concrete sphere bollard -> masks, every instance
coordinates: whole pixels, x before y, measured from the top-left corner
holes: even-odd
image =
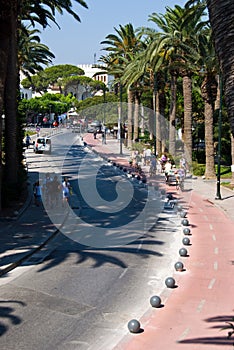
[[[128,324],[128,328],[131,333],[138,333],[140,329],[140,322],[138,320],[134,319],[133,319],[129,321]]]
[[[175,285],[175,279],[172,277],[168,277],[167,279],[166,277],[165,283],[168,288],[173,288]]]
[[[176,262],[174,266],[176,271],[181,271],[179,272],[183,271],[184,267],[183,263],[179,261],[177,262]]]
[[[190,239],[188,237],[184,237],[182,241],[183,244],[185,245],[189,245],[190,243]]]
[[[183,218],[185,218],[187,214],[186,212],[182,210],[180,213],[180,217]]]
[[[189,221],[187,219],[183,219],[181,222],[182,225],[184,226],[188,226],[189,225]]]
[[[187,256],[187,252],[188,253],[186,248],[181,248],[179,251],[180,256],[184,257]]]
[[[182,211],[182,207],[183,206],[179,205],[177,207],[178,212],[181,212]]]
[[[156,308],[160,307],[161,303],[161,298],[158,296],[153,296],[150,298],[150,302],[151,306]]]
[[[185,235],[189,235],[191,231],[190,230],[190,229],[186,227],[186,228],[183,229],[183,232]]]

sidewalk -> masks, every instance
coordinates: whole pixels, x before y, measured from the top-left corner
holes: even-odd
[[[221,187],[222,200],[215,200],[216,186],[216,181],[205,181],[200,178],[191,180],[193,189],[187,202],[182,198],[181,203],[186,210],[191,232],[189,237],[190,245],[186,247],[189,256],[177,258],[184,263],[184,272],[174,272],[174,277],[176,281],[176,288],[170,289],[165,287],[164,291],[160,296],[162,300],[162,308],[149,308],[140,320],[142,331],[138,334],[129,333],[126,324],[126,336],[115,348],[115,350],[146,350],[157,349],[161,350],[178,349],[190,350],[205,349],[210,350],[233,349],[234,339],[227,339],[227,331],[219,331],[234,315],[233,299],[234,283],[232,276],[234,265],[233,247],[234,201],[234,192]],[[0,277],[18,265],[27,257],[40,248],[58,231],[51,223],[43,208],[33,207],[30,197],[18,219],[12,222],[0,221]],[[115,139],[107,139],[107,144],[102,144],[101,138],[94,140],[92,134],[86,134],[83,141],[95,152],[124,166],[128,166],[130,151],[123,146],[120,155],[120,143]],[[181,225],[181,241],[184,236]],[[168,186],[166,191],[173,191]],[[31,177],[29,181],[35,181]]]
[[[189,238],[191,243],[185,248],[189,251],[187,257],[178,257],[178,261],[182,261],[184,265],[184,272],[175,271],[174,276],[176,283],[176,288],[166,288],[160,296],[162,301],[162,308],[152,308],[149,302],[149,308],[143,317],[138,320],[141,325],[141,332],[135,334],[128,332],[126,324],[126,337],[113,349],[118,350],[148,350],[157,349],[161,350],[176,349],[194,350],[203,349],[215,350],[222,349],[233,349],[234,339],[227,339],[228,330],[221,331],[221,328],[227,326],[226,322],[231,322],[234,315],[233,301],[234,281],[232,277],[234,261],[233,249],[234,205],[234,192],[221,187],[222,200],[215,200],[216,188],[216,181],[207,181],[200,178],[193,178],[191,195],[186,202],[186,195],[180,200],[186,210],[191,232]],[[117,140],[107,140],[107,145],[101,145],[100,140],[93,140],[88,134],[84,139],[93,149],[113,160],[118,158],[113,150],[118,148]],[[181,224],[181,241],[185,236]],[[129,152],[124,148],[125,162]],[[167,187],[167,191],[171,191],[171,188]]]

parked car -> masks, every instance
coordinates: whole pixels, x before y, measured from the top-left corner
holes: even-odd
[[[34,143],[34,152],[37,153],[46,153],[51,154],[51,139],[46,137],[38,137]]]

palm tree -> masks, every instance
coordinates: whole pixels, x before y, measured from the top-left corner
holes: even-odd
[[[133,58],[135,54],[141,50],[142,46],[141,42],[137,36],[131,23],[124,26],[120,25],[119,29],[115,28],[116,34],[111,34],[107,35],[106,39],[100,43],[108,45],[103,49],[111,53],[112,59],[112,64],[117,64],[119,68],[122,66],[122,75],[124,70],[126,66]],[[132,146],[133,132],[132,128],[133,120],[133,104],[135,100],[134,91],[133,86],[128,86],[127,92],[128,94],[128,146],[130,147]],[[138,126],[137,119],[135,120],[135,121]]]
[[[213,129],[213,118],[215,107],[215,103],[217,99],[217,90],[218,84],[217,79],[218,65],[217,58],[215,52],[213,43],[211,37],[211,32],[208,27],[201,35],[199,38],[199,43],[200,63],[203,80],[201,87],[201,92],[205,107],[204,106],[205,126],[205,137],[206,143],[205,147],[206,159],[206,165],[205,178],[215,178],[214,150]]]
[[[40,32],[38,29],[30,29],[30,26],[25,27],[21,22],[21,29],[19,29],[18,52],[18,62],[20,71],[26,76],[30,78],[32,74],[34,74],[39,71],[43,70],[43,65],[47,65],[51,63],[53,58],[55,58],[54,54],[52,53],[46,45],[42,44],[39,36]]]
[[[175,153],[175,116],[176,110],[173,104],[176,102],[176,89],[175,87],[178,75],[182,76],[183,80],[184,108],[184,135],[185,149],[188,162],[191,163],[192,157],[192,82],[191,78],[192,74],[194,61],[197,56],[197,34],[199,33],[201,25],[199,21],[204,10],[199,8],[199,12],[196,8],[189,9],[176,6],[174,10],[168,7],[167,6],[165,15],[159,15],[155,13],[148,17],[152,21],[163,31],[156,34],[157,40],[149,46],[149,55],[153,57],[158,55],[164,58],[164,64],[167,63],[169,71],[171,75],[171,81],[172,85],[171,92],[175,94],[171,97],[170,120],[170,137],[169,142],[170,148],[170,152],[174,157]]]
[[[207,0],[207,4],[209,12],[209,16],[213,34],[215,47],[220,63],[224,85],[225,100],[229,117],[232,136],[231,138],[232,144],[232,164],[234,164],[234,148],[233,144],[234,134],[234,67],[234,20],[233,22],[234,14],[234,2],[231,0],[215,1],[217,0]],[[232,171],[232,183],[234,183],[234,171]]]

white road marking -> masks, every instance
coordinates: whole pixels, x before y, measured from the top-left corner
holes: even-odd
[[[190,331],[190,329],[188,326],[181,335],[178,340],[178,342],[179,342],[187,337]]]
[[[204,214],[204,218],[207,222],[208,221],[208,217],[205,215]]]
[[[218,247],[217,246],[214,250],[214,254],[218,255],[219,251]]]
[[[214,270],[216,270],[217,272],[218,268],[218,262],[214,262]]]
[[[213,230],[213,225],[211,224],[209,224],[210,230]]]
[[[216,235],[213,234],[212,237],[215,242],[216,240]]]
[[[200,313],[202,311],[202,307],[203,308],[206,301],[207,300],[202,299],[204,300],[201,300],[197,308],[197,312]]]
[[[210,282],[208,288],[208,289],[212,289],[215,283],[216,279],[214,277]]]
[[[128,269],[129,268],[125,268],[124,270],[119,277],[120,280],[126,273]]]

